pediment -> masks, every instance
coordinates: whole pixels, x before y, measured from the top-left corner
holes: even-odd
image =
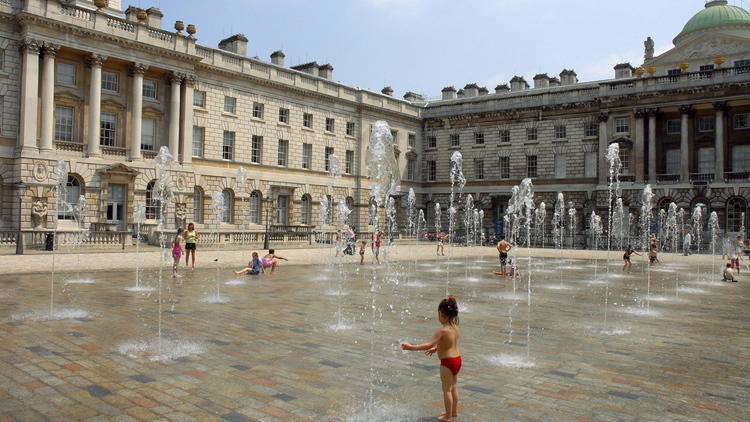
[[[127,108],[125,104],[112,98],[106,98],[108,99],[103,99],[101,103],[103,108],[107,107],[111,107],[116,108],[123,109]]]
[[[151,115],[162,116],[163,114],[162,110],[152,105],[147,105],[142,108],[142,112],[145,116],[146,114]]]
[[[57,98],[73,100],[79,102],[83,101],[83,97],[77,92],[72,90],[64,89],[62,90],[57,90],[55,93],[55,97]]]
[[[708,34],[703,34],[681,45],[670,50],[655,58],[651,64],[656,66],[666,64],[679,63],[686,61],[690,63],[697,62],[712,62],[714,58],[721,56],[733,56],[745,53],[750,55],[750,38],[744,38],[722,34],[710,33]]]
[[[140,172],[122,163],[116,163],[99,169],[96,171],[102,174],[123,174],[131,176],[137,176]]]

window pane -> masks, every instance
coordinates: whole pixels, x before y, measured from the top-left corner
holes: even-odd
[[[193,221],[196,222],[202,222],[203,218],[202,219],[203,211],[203,199],[202,192],[196,187],[194,188],[193,205],[194,212]]]
[[[74,109],[70,107],[57,106],[55,109],[55,140],[71,142],[73,139],[73,131]]]
[[[743,172],[750,171],[750,145],[743,145],[739,146],[734,146],[732,149],[732,172]]]
[[[102,72],[102,89],[109,91],[117,92],[119,87],[119,75],[115,73],[109,72]]]
[[[262,151],[263,137],[256,135],[252,136],[251,149],[251,162],[253,163],[260,164],[262,159]]]
[[[597,177],[597,169],[598,165],[597,158],[597,152],[585,152],[584,157],[584,177]]]
[[[230,97],[225,97],[224,102],[224,112],[232,114],[236,114],[236,98]]]
[[[346,151],[345,164],[345,173],[349,174],[353,174],[354,158],[354,151],[348,150]]]
[[[288,141],[286,140],[279,140],[278,147],[278,157],[277,164],[280,166],[286,166],[287,164],[288,148]]]
[[[312,155],[312,144],[307,144],[306,142],[303,146],[302,168],[307,169],[311,169]]]
[[[155,147],[154,141],[155,141],[156,122],[152,119],[142,119],[141,149],[146,150],[153,151]]]
[[[223,137],[222,158],[226,160],[233,160],[233,152],[235,137],[235,132],[231,132],[225,131]]]
[[[66,63],[57,63],[56,68],[56,75],[57,83],[62,85],[75,86],[76,84],[76,68],[74,65]]]
[[[555,178],[565,178],[567,170],[567,159],[566,154],[555,154],[555,162],[554,160],[555,168]]]
[[[194,90],[193,106],[203,108],[205,108],[205,104],[206,94],[204,91]]]
[[[157,97],[157,83],[154,81],[148,80],[144,80],[143,83],[143,97],[154,99],[158,98]]]
[[[205,128],[196,126],[194,126],[193,129],[192,155],[196,157],[203,157],[203,152],[205,136]]]
[[[113,113],[102,112],[100,118],[100,144],[107,146],[115,146],[117,138],[116,134],[117,130],[117,115]]]
[[[680,149],[669,149],[666,153],[666,167],[665,165],[666,174],[680,174]]]
[[[254,118],[263,119],[263,116],[264,106],[262,103],[254,102],[253,107],[253,116]]]
[[[698,173],[713,173],[715,168],[714,151],[714,147],[708,148],[698,148]]]

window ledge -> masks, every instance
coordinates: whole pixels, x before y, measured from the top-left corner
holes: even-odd
[[[277,126],[288,127],[290,127],[290,124],[288,123],[281,122],[277,122]]]
[[[530,145],[539,144],[539,141],[537,140],[529,140],[524,142],[524,145]]]
[[[237,118],[238,118],[238,115],[232,113],[226,112],[222,112],[222,116],[226,117]]]
[[[482,149],[486,148],[486,145],[476,145],[472,146],[472,149]]]
[[[591,135],[587,136],[585,136],[581,139],[587,140],[598,139],[598,135]]]
[[[559,139],[553,139],[552,142],[555,143],[567,143],[568,141],[568,139],[566,137],[565,139],[561,138]]]
[[[197,106],[193,106],[193,111],[196,112],[208,113],[208,110],[206,108]]]
[[[143,96],[143,101],[146,102],[154,104],[161,104],[161,103],[158,99],[154,98],[148,97]]]
[[[259,123],[264,123],[265,125],[266,121],[265,120],[260,118],[254,117],[251,116],[250,119],[251,121]]]
[[[447,150],[461,150],[461,147],[459,146],[452,146],[447,148],[449,149]]]
[[[500,147],[508,147],[512,146],[512,143],[510,142],[505,142],[501,143],[498,143],[497,146]]]
[[[345,137],[348,138],[352,139],[356,139],[357,138],[353,135],[346,134]]]
[[[333,132],[324,131],[323,134],[329,136],[335,136],[335,133]]]
[[[314,129],[304,126],[303,125],[301,129],[304,131],[310,132],[314,132]]]

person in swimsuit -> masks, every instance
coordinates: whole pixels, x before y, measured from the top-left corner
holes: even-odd
[[[623,256],[624,265],[623,267],[623,271],[627,271],[629,272],[632,266],[631,259],[630,259],[632,254],[634,254],[640,256],[640,254],[636,252],[635,251],[630,244],[628,246]]]
[[[244,274],[257,275],[261,273],[265,273],[265,270],[262,265],[261,261],[257,252],[253,252],[251,261],[249,261],[247,267],[239,271],[235,271],[236,275]]]
[[[379,253],[380,253],[380,249],[382,245],[382,239],[384,232],[377,227],[373,233],[372,232],[371,239],[371,245],[373,254],[378,264],[380,264]]]
[[[445,256],[444,251],[444,244],[446,236],[446,235],[442,230],[438,230],[436,234],[437,243],[436,254],[438,256]]]
[[[512,249],[512,245],[510,242],[506,241],[504,236],[501,236],[499,241],[497,245],[497,250],[498,250],[501,269],[500,270],[500,274],[503,278],[507,276],[507,269],[506,269],[508,257],[508,252]]]
[[[440,372],[445,410],[437,419],[441,421],[453,422],[457,415],[457,405],[459,398],[457,391],[457,378],[462,365],[462,360],[458,346],[458,342],[460,335],[458,324],[459,323],[457,302],[453,296],[449,296],[440,302],[438,309],[438,317],[442,327],[438,329],[428,343],[420,345],[412,345],[408,343],[401,344],[402,350],[417,351],[423,351],[429,356],[437,352],[440,359]]]
[[[655,244],[651,244],[651,249],[648,256],[649,256],[649,265],[660,264],[660,262],[657,255],[657,247]]]
[[[367,241],[365,240],[364,239],[361,243],[360,250],[359,249],[360,259],[360,265],[363,265],[364,263],[365,249],[367,245]]]
[[[187,267],[189,264],[189,259],[192,254],[192,268],[195,269],[195,255],[197,243],[197,239],[199,238],[199,235],[195,229],[194,223],[189,223],[187,230],[185,234],[185,253],[186,261],[185,266]]]
[[[181,277],[177,272],[183,251],[181,244],[183,238],[182,234],[184,229],[178,227],[177,233],[172,243],[172,254],[174,262],[173,263],[173,278],[179,278]]]
[[[281,259],[287,261],[289,260],[281,256],[275,254],[275,249],[269,249],[268,254],[265,255],[261,261],[262,268],[271,268],[270,273],[274,273],[275,269],[277,265],[277,260]]]
[[[736,282],[738,281],[734,276],[731,263],[727,263],[725,269],[724,269],[722,274],[723,276],[722,280],[724,281],[731,282]]]

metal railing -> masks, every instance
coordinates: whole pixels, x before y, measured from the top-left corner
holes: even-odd
[[[680,182],[680,175],[678,174],[658,174],[657,173],[656,178],[657,183],[662,184],[675,184]]]
[[[714,177],[714,173],[691,173],[689,177],[690,184],[691,183],[709,183],[713,182]]]
[[[725,172],[725,181],[728,183],[746,183],[750,182],[750,172],[746,171],[741,172]]]

